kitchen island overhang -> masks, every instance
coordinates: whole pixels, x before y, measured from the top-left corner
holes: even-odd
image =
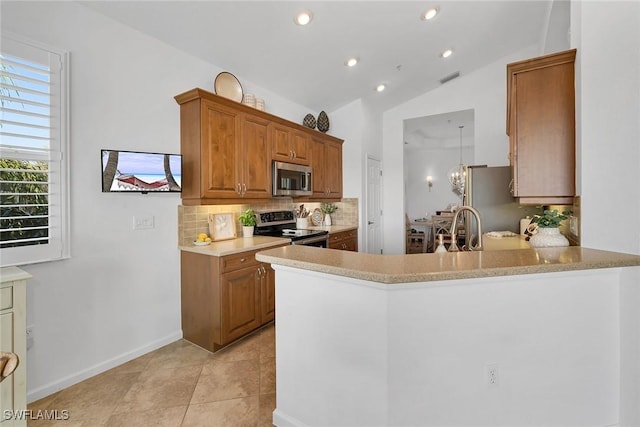
[[[271,263],[276,272],[276,325],[277,403],[273,421],[277,425],[606,425],[617,423],[620,393],[620,278],[623,266],[638,270],[639,256],[572,247],[561,250],[522,249],[495,257],[488,253],[420,254],[406,256],[333,253],[337,251],[288,247],[260,252],[257,259]],[[497,368],[498,385],[488,383],[488,368]]]
[[[259,252],[256,257],[263,262],[325,273],[384,284],[394,284],[519,275],[624,267],[640,266],[640,256],[636,255],[573,246],[553,248],[460,252],[437,254],[383,255],[354,252],[334,251],[320,251],[316,248],[293,246],[285,247]]]

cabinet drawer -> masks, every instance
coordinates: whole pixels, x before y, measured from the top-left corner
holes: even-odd
[[[13,307],[13,287],[6,287],[0,289],[0,310],[2,310],[9,309]]]
[[[255,258],[255,251],[250,251],[222,257],[221,262],[221,269],[223,273],[233,271],[250,266],[254,265],[258,265],[259,263]]]

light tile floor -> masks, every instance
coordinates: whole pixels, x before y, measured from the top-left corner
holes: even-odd
[[[275,408],[275,330],[272,324],[213,354],[184,340],[180,340],[28,405],[33,414],[40,410],[68,411],[69,419],[65,421],[28,420],[28,427],[52,426],[73,427],[159,426],[163,427],[228,426],[272,426],[272,413]]]

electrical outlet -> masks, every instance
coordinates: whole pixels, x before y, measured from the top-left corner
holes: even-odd
[[[27,350],[29,350],[33,345],[34,341],[35,327],[33,326],[27,326],[26,331],[26,342]]]
[[[487,385],[490,387],[497,387],[499,383],[499,376],[498,365],[496,364],[490,364],[488,365],[487,366]]]

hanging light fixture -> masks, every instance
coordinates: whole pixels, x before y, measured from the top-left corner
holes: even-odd
[[[464,126],[459,126],[460,132],[460,162],[458,166],[453,168],[449,171],[449,178],[451,185],[452,192],[456,193],[457,195],[462,197],[464,194],[465,183],[465,179],[466,173],[465,168],[462,162],[462,131]]]

